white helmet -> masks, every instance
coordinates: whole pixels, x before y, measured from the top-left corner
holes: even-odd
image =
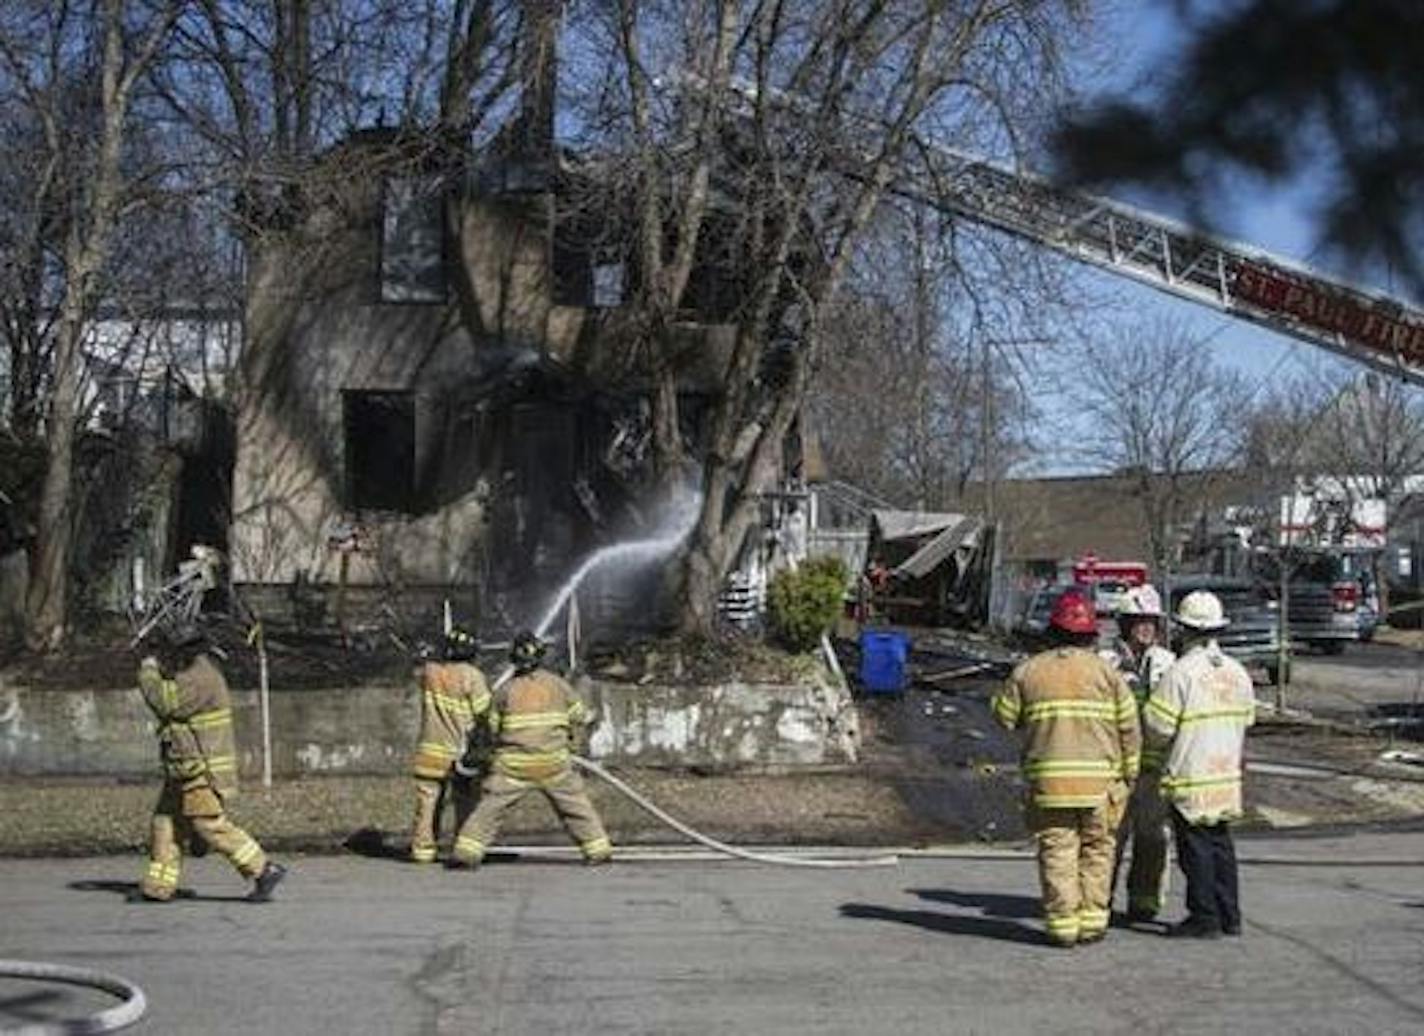
[[[1220,600],[1216,595],[1207,591],[1195,591],[1188,594],[1180,601],[1175,618],[1180,625],[1196,630],[1207,631],[1223,629],[1229,625]]]
[[[1144,617],[1158,619],[1162,617],[1163,613],[1160,595],[1150,583],[1128,589],[1124,595],[1123,605],[1119,610],[1118,615],[1123,618]]]

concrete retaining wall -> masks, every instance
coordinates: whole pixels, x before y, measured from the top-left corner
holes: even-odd
[[[739,684],[678,688],[581,681],[580,688],[598,718],[590,738],[590,754],[597,759],[633,765],[717,769],[817,766],[855,761],[860,736],[855,711],[846,693],[828,686],[775,686]],[[60,776],[67,775],[145,776],[157,772],[153,721],[136,690],[76,691],[33,690],[0,683],[0,775]],[[417,734],[419,704],[414,687],[374,687],[272,694],[273,771],[278,776],[403,773]],[[232,692],[242,771],[249,778],[260,774],[261,725],[256,691]]]

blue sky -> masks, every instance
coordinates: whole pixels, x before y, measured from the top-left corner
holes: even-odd
[[[1083,287],[1122,306],[1122,319],[1134,321],[1166,316],[1183,324],[1189,333],[1203,340],[1217,362],[1240,372],[1253,387],[1266,392],[1272,384],[1307,372],[1327,376],[1360,368],[1317,348],[1201,306],[1167,296],[1125,278],[1081,267]],[[1214,232],[1376,290],[1392,290],[1388,271],[1347,270],[1339,258],[1320,246],[1311,210],[1323,173],[1307,173],[1292,183],[1278,184],[1244,181],[1232,197],[1211,211]],[[1100,47],[1088,46],[1075,62],[1078,90],[1087,97],[1099,92],[1142,96],[1158,75],[1168,75],[1187,38],[1169,0],[1106,0],[1094,38],[1103,42]],[[1104,193],[1149,211],[1185,219],[1184,209],[1170,198],[1119,188]],[[1050,420],[1072,423],[1065,413],[1060,393],[1048,388],[1035,402]],[[1081,470],[1071,456],[1048,456],[1034,468],[1054,473]],[[1056,377],[1041,377],[1030,382],[1052,386],[1058,384]]]

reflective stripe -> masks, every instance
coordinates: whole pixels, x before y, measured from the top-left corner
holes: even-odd
[[[1150,697],[1144,707],[1144,712],[1153,714],[1173,727],[1178,723],[1181,713],[1158,697]]]
[[[208,730],[232,724],[232,714],[229,707],[197,713],[187,721],[188,726],[195,730]]]
[[[601,837],[581,844],[581,849],[584,856],[592,858],[604,856],[610,854],[612,850],[611,841],[606,837]]]
[[[163,887],[175,887],[179,879],[179,866],[175,864],[167,864],[154,861],[149,863],[146,873],[146,881],[156,886]]]
[[[435,862],[437,851],[435,847],[412,847],[411,852],[411,859],[415,862],[422,863]]]
[[[1080,926],[1085,929],[1106,929],[1110,918],[1109,911],[1092,908],[1080,908],[1077,915]]]
[[[1078,915],[1067,915],[1065,916],[1050,916],[1045,919],[1046,928],[1055,935],[1076,935],[1080,926]]]
[[[486,847],[481,841],[472,837],[462,836],[456,839],[454,847],[455,854],[462,858],[478,858],[483,855]]]
[[[161,694],[165,715],[170,715],[177,709],[179,698],[177,685],[175,681],[170,679],[164,679],[161,683]]]
[[[1019,703],[1016,699],[997,695],[992,702],[992,710],[996,718],[1004,725],[1011,728],[1017,725],[1021,710]]]
[[[257,858],[262,852],[260,845],[249,837],[244,844],[233,853],[232,858],[233,862],[239,866],[245,866]]]
[[[495,758],[497,765],[519,773],[519,771],[563,767],[569,763],[571,753],[567,749],[545,752],[532,752],[509,749],[500,749]]]
[[[1112,761],[1103,759],[1077,760],[1043,759],[1028,761],[1024,767],[1024,773],[1029,777],[1048,776],[1101,776],[1114,774],[1118,768]]]
[[[1099,702],[1080,700],[1035,701],[1022,710],[1022,716],[1030,722],[1051,718],[1084,718],[1115,719],[1118,713],[1117,707],[1111,702]]]
[[[234,773],[237,769],[237,761],[235,756],[215,756],[207,759],[207,769],[215,773]]]
[[[476,705],[468,699],[450,697],[435,691],[427,691],[425,695],[427,703],[449,712],[459,714],[466,717],[473,717],[477,710]]]
[[[1239,720],[1248,723],[1254,716],[1254,708],[1249,707],[1242,707],[1184,711],[1180,716],[1178,722],[1182,725],[1207,722],[1214,720]]]
[[[1091,795],[1065,795],[1035,794],[1032,799],[1035,806],[1046,809],[1074,809],[1095,808],[1100,807],[1106,798],[1106,791]]]
[[[582,701],[576,700],[570,704],[568,711],[568,716],[571,722],[578,723],[582,723],[587,717],[587,710]]]
[[[417,749],[417,754],[425,754],[441,758],[454,760],[461,753],[456,749],[440,742],[418,742]]]
[[[1163,776],[1162,783],[1164,790],[1169,789],[1174,791],[1200,788],[1230,786],[1241,783],[1241,778],[1239,774],[1220,776],[1196,777],[1183,777]]]
[[[566,726],[570,720],[567,712],[542,712],[540,713],[512,713],[504,715],[502,729],[508,731],[512,731]]]

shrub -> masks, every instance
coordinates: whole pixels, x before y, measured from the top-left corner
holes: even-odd
[[[827,630],[840,614],[848,576],[847,567],[838,557],[826,556],[810,559],[795,570],[783,570],[773,577],[768,588],[768,608],[772,627],[778,637],[791,649],[801,651],[813,649],[823,632]]]

